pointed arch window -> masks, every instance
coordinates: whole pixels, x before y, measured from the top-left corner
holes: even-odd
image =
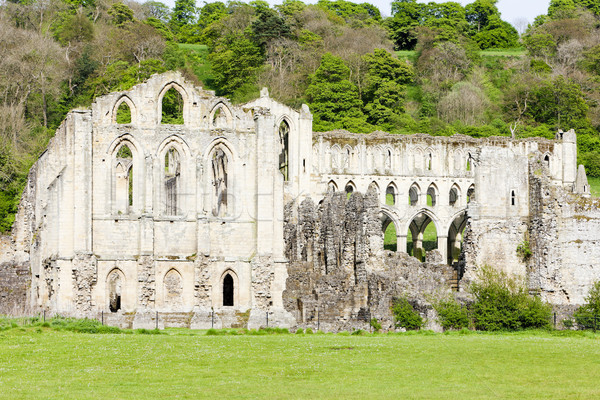
[[[178,215],[180,212],[179,201],[180,203],[179,194],[179,184],[181,169],[181,162],[179,153],[176,149],[171,147],[166,151],[164,159],[164,176],[163,180],[165,196],[165,214],[172,216]]]
[[[219,147],[217,147],[214,152],[211,161],[212,165],[213,185],[214,189],[213,210],[213,216],[223,216],[227,215],[229,182],[228,180],[229,174],[228,168],[229,166],[229,161],[227,155],[223,149]]]
[[[116,153],[115,160],[115,199],[118,212],[124,214],[129,213],[134,204],[134,173],[133,156],[131,150],[127,144],[122,144]]]
[[[282,174],[284,178],[284,182],[289,180],[289,135],[290,129],[289,124],[284,119],[279,126],[279,140],[280,144],[279,165],[279,170]]]
[[[131,113],[131,109],[129,105],[124,101],[122,101],[117,109],[116,118],[117,125],[118,124],[129,124],[132,122]]]
[[[183,98],[179,92],[172,86],[164,95],[162,99],[162,111],[161,124],[184,124],[183,113],[183,109],[184,103]]]
[[[123,279],[120,272],[117,270],[113,270],[108,276],[107,281],[108,303],[108,307],[110,312],[115,312],[119,311],[122,307],[122,295]]]

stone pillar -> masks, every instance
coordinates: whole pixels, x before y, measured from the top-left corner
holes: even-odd
[[[398,234],[398,231],[396,236],[397,240],[397,251],[399,251],[406,252],[407,248],[407,236],[406,232],[403,234]]]
[[[438,235],[437,240],[438,246],[438,250],[441,254],[444,261],[445,263],[448,258],[448,236],[442,236]]]

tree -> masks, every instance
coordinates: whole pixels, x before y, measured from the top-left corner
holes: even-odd
[[[143,3],[143,7],[146,12],[148,17],[152,17],[158,19],[164,23],[168,23],[171,12],[170,8],[165,4],[161,2],[157,1],[147,1]]]
[[[170,27],[180,40],[185,42],[189,40],[193,34],[193,28],[196,17],[196,13],[195,0],[176,0],[175,6],[172,11],[169,23]]]
[[[469,4],[465,7],[466,15],[466,20],[475,28],[477,33],[486,28],[493,16],[499,16],[499,12],[496,6],[497,0],[475,0],[474,2]]]
[[[392,2],[392,17],[386,21],[396,48],[400,50],[411,50],[415,47],[417,40],[414,29],[419,26],[422,16],[423,5],[416,2],[416,0],[401,0]]]
[[[538,122],[552,125],[557,129],[568,129],[585,127],[589,126],[589,121],[587,117],[588,106],[583,93],[579,85],[561,76],[551,79],[547,79],[541,82],[534,90],[531,95],[531,100],[527,113],[531,118]]]
[[[237,35],[227,38],[225,42],[221,43],[209,57],[213,70],[214,83],[218,89],[217,91],[219,95],[232,95],[238,90],[243,87],[253,83],[256,78],[256,74],[263,62],[263,58],[259,47],[243,35]]]
[[[361,109],[362,104],[356,86],[348,80],[350,71],[341,58],[333,56],[330,52],[322,56],[320,67],[310,77],[310,84],[305,93],[314,116],[313,127],[314,131],[326,131],[336,129],[347,129],[362,132],[371,129],[366,122],[366,118]]]
[[[264,50],[266,45],[273,39],[280,39],[289,37],[291,35],[291,31],[285,20],[278,15],[277,12],[269,8],[261,7],[257,9],[256,16],[257,17],[251,26],[254,42]]]
[[[405,85],[412,82],[414,76],[414,72],[411,66],[406,63],[395,58],[389,53],[382,49],[377,49],[371,54],[366,54],[363,58],[368,66],[367,83],[365,92],[363,98],[365,105],[365,113],[367,114],[369,123],[383,127],[385,129],[390,130],[394,128],[394,121],[398,115],[404,111],[404,107]]]
[[[220,20],[227,15],[227,9],[224,3],[218,1],[213,3],[207,3],[202,7],[200,8],[198,20],[198,25],[200,29],[204,29],[213,23]]]
[[[108,14],[112,16],[114,21],[115,25],[120,26],[124,25],[126,23],[133,21],[133,11],[129,7],[122,3],[114,3],[108,10]]]

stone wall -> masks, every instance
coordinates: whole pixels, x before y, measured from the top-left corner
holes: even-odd
[[[31,276],[29,264],[26,260],[19,260],[15,253],[15,246],[11,237],[7,236],[0,236],[0,314],[8,314],[17,315],[29,312],[28,303],[29,305],[29,292],[31,284]]]
[[[347,200],[346,194],[330,192],[317,206],[308,198],[297,207],[292,204],[287,204],[285,225],[286,255],[290,262],[285,290],[283,294],[284,307],[296,317],[297,326],[330,331],[368,329],[370,318],[377,318],[385,329],[391,329],[393,322],[390,309],[394,298],[406,297],[426,316],[431,316],[430,297],[444,295],[450,292],[449,280],[452,276],[452,269],[443,262],[440,253],[431,251],[430,262],[422,263],[402,252],[384,251],[380,215],[381,211],[375,191],[370,191],[366,195],[356,192]]]

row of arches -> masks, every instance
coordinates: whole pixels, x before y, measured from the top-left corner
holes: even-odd
[[[353,147],[348,144],[342,147],[336,143],[332,147],[326,146],[322,155],[318,144],[313,147],[313,155],[315,160],[321,159],[321,167],[319,172],[342,173],[391,173],[397,174],[406,167],[411,172],[419,172],[449,170],[457,173],[462,172],[467,173],[473,171],[475,166],[474,160],[470,151],[461,149],[455,149],[443,154],[439,154],[438,150],[428,147],[423,149],[418,147],[405,152],[392,146],[367,146],[366,150],[362,150],[360,145]]]
[[[190,180],[189,165],[193,162],[189,150],[183,141],[176,136],[159,147],[158,153],[159,177],[160,215],[173,216],[183,215],[185,208],[185,201],[184,196],[187,188],[191,184]],[[124,137],[114,147],[112,151],[112,190],[116,212],[120,214],[128,214],[140,209],[141,203],[141,185],[137,183],[145,179],[141,170],[142,162],[142,153],[134,143],[131,137]],[[235,160],[234,154],[229,143],[222,138],[213,143],[206,155],[206,164],[210,170],[206,176],[206,192],[211,193],[210,200],[213,216],[228,216],[228,208],[231,202],[231,189],[234,183],[232,171]]]
[[[163,277],[162,281],[163,289],[163,301],[165,309],[174,311],[181,310],[184,305],[183,292],[183,279],[181,273],[175,268],[171,268]],[[117,312],[123,309],[123,301],[126,284],[125,274],[118,268],[114,268],[108,273],[106,283],[106,291],[107,307],[110,312]],[[236,273],[232,270],[228,269],[221,276],[219,288],[221,292],[221,306],[226,307],[237,307],[238,299],[239,282]]]
[[[426,199],[423,204],[422,197],[423,192],[420,185],[416,181],[409,187],[408,194],[408,206],[424,206],[435,207],[438,205],[446,205],[454,207],[462,205],[460,201],[462,194],[462,189],[458,183],[454,183],[450,189],[447,198],[447,204],[440,204],[440,192],[437,185],[434,182],[430,183],[425,194]],[[397,184],[391,181],[386,188],[385,193],[385,204],[389,206],[399,206],[399,192]],[[475,186],[471,183],[466,192],[465,203],[469,203],[474,197],[475,193]],[[353,181],[349,180],[344,187],[345,193],[349,196],[357,190]],[[334,191],[338,191],[338,186],[334,179],[328,183],[328,190]],[[377,182],[373,181],[369,186],[368,190],[373,189],[377,192],[379,198],[380,188]]]
[[[170,82],[162,88],[157,99],[157,114],[159,118],[157,122],[163,124],[171,124],[180,125],[185,124],[185,120],[190,101],[188,92],[184,87],[175,82]],[[112,112],[112,124],[136,124],[138,121],[138,110],[132,99],[127,95],[123,95],[115,102]],[[213,106],[208,116],[209,126],[212,128],[219,128],[224,129],[233,127],[233,114],[230,107],[222,101],[220,101]]]
[[[404,251],[410,255],[415,257],[421,261],[425,261],[427,253],[433,250],[438,249],[441,253],[446,255],[448,264],[452,265],[458,261],[462,247],[463,233],[467,223],[467,215],[465,209],[454,215],[450,224],[447,228],[443,228],[439,222],[435,217],[435,215],[423,210],[415,214],[404,228],[401,228],[400,224],[392,218],[391,214],[384,210],[381,215],[382,229],[384,236],[384,249],[392,251]],[[406,237],[405,247],[401,247],[398,241],[399,237]],[[443,249],[439,246],[447,246]]]

